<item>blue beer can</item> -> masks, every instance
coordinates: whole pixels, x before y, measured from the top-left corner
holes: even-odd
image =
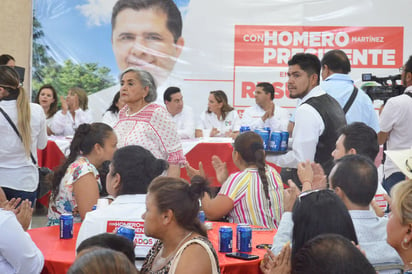
[[[232,244],[233,232],[231,227],[229,226],[221,226],[219,229],[219,252],[223,252],[227,253],[228,252],[232,252]]]
[[[270,137],[271,132],[271,128],[269,127],[264,127],[263,129],[267,131]]]
[[[248,225],[242,225],[244,226],[240,226],[237,232],[237,240],[239,243],[237,248],[239,252],[251,252],[252,248],[252,230],[250,226]]]
[[[264,150],[267,150],[269,146],[268,147],[269,139],[269,132],[267,130],[263,129],[257,129],[253,131],[258,134],[259,134],[263,141],[263,144]]]
[[[199,211],[198,216],[199,219],[201,223],[204,223],[206,219],[204,211]]]
[[[60,239],[69,239],[73,238],[73,215],[70,213],[63,213],[60,217]]]
[[[244,223],[239,223],[238,225],[237,223],[236,234],[236,249],[239,250],[240,243],[240,239],[239,235],[240,235],[239,231],[241,227],[246,226],[248,225]]]
[[[116,234],[124,237],[128,239],[132,242],[134,241],[135,234],[135,230],[132,227],[128,226],[120,226],[117,231]]]
[[[245,132],[250,131],[250,127],[248,126],[241,126],[239,132],[241,133]]]
[[[287,151],[288,147],[288,145],[289,133],[286,131],[282,131],[281,134],[281,140],[280,151]]]
[[[269,144],[269,150],[272,151],[280,151],[280,148],[282,139],[281,132],[279,131],[275,131],[271,133]]]

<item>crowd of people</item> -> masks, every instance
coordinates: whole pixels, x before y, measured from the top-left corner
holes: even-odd
[[[122,71],[119,77],[120,87],[106,111],[98,121],[93,118],[88,105],[87,91],[78,86],[60,92],[47,82],[39,89],[32,104],[22,87],[19,75],[14,68],[16,61],[11,55],[0,55],[0,131],[3,141],[0,145],[0,232],[6,236],[0,239],[0,273],[40,273],[44,264],[43,255],[25,231],[29,228],[39,184],[37,150],[45,149],[49,135],[72,137],[69,156],[53,172],[49,178],[51,190],[47,226],[58,225],[62,214],[72,214],[75,223],[81,223],[76,245],[77,258],[67,273],[220,273],[218,256],[198,215],[201,209],[208,220],[247,224],[277,230],[272,245],[260,263],[262,273],[400,273],[412,273],[412,149],[412,131],[408,124],[412,111],[412,55],[401,69],[402,83],[406,88],[403,94],[389,99],[378,116],[369,97],[355,85],[349,75],[351,68],[347,55],[342,50],[330,50],[321,59],[310,53],[296,53],[288,62],[288,88],[291,98],[297,98],[297,106],[291,115],[275,101],[275,87],[269,82],[258,83],[254,92],[256,104],[246,109],[241,118],[223,90],[210,90],[206,110],[201,110],[196,120],[192,108],[184,103],[182,90],[174,85],[163,89],[163,105],[159,103],[157,78],[166,79],[168,75],[163,69],[146,70],[130,65],[139,63],[138,48],[129,44],[131,53],[124,57],[119,49],[115,56]],[[232,159],[239,171],[229,174],[225,163],[216,155],[211,160],[216,174],[205,174],[201,164],[197,171],[183,154],[182,139],[225,137],[233,139]],[[166,17],[179,12],[172,1],[155,1],[140,5],[119,0],[113,9],[113,44],[115,48],[128,47],[119,33],[125,19],[150,10],[149,17],[161,12]],[[267,154],[262,137],[254,131],[269,127],[271,132],[288,131],[293,141],[285,154]],[[109,224],[114,220],[144,227],[144,232],[136,232],[135,237],[142,240],[134,244],[115,234],[116,229]],[[181,20],[170,24],[180,30],[170,29],[164,39],[174,45],[184,45],[181,35]],[[384,163],[384,178],[379,178],[376,164],[379,148],[384,142],[389,151]],[[384,194],[390,206],[383,209],[376,204],[375,196]],[[211,189],[207,178],[215,175],[221,186],[217,189]],[[191,178],[190,183],[180,178],[180,169],[184,167]],[[161,68],[170,68],[175,64],[158,61]],[[92,209],[103,199],[109,205]],[[108,162],[107,176],[99,171]],[[250,131],[240,133],[241,126],[248,126]],[[170,55],[180,55],[176,46]],[[280,167],[280,173],[267,163]],[[403,153],[391,154],[392,149]]]

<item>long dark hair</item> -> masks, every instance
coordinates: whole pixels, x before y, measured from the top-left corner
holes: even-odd
[[[118,91],[113,98],[112,102],[108,109],[106,110],[109,111],[115,114],[119,112],[119,109],[117,105],[116,105],[118,102],[120,98],[120,91]]]
[[[52,90],[53,97],[55,101],[52,103],[51,104],[47,114],[47,117],[45,118],[50,118],[54,116],[54,115],[58,110],[58,98],[57,93],[55,89],[52,85],[48,84],[44,84],[46,85],[41,86],[37,94],[35,99],[35,103],[40,104],[39,99],[40,94],[42,90],[47,88],[48,89]]]
[[[292,217],[294,223],[292,241],[292,259],[302,246],[308,241],[318,235],[326,233],[334,233],[339,234],[358,244],[357,238],[351,217],[346,207],[340,198],[330,189],[325,189],[309,192],[303,192],[296,201],[293,208]]]
[[[64,163],[56,170],[52,179],[52,200],[54,201],[57,196],[59,191],[60,183],[65,174],[67,169],[77,158],[81,154],[86,156],[91,153],[93,149],[95,144],[99,144],[100,146],[104,147],[104,142],[110,135],[114,131],[111,127],[106,124],[102,123],[94,123],[90,124],[81,124],[77,129],[74,136],[70,146],[70,153],[68,157]]]
[[[265,155],[262,138],[255,132],[249,131],[241,134],[236,138],[234,144],[234,148],[240,155],[247,165],[256,165],[258,169],[258,173],[262,183],[264,191],[269,203],[269,208],[271,205],[268,187],[268,180],[266,176],[265,161]]]
[[[227,115],[230,111],[234,110],[234,108],[229,105],[228,102],[227,95],[221,90],[217,90],[215,91],[211,91],[210,94],[212,94],[218,103],[223,103],[223,105],[221,109],[222,119],[223,120],[225,119]],[[207,112],[210,113],[212,112],[208,109]]]
[[[183,179],[171,177],[158,177],[152,181],[149,187],[148,192],[154,196],[157,206],[160,212],[164,212],[171,209],[178,224],[189,231],[193,231],[207,238],[206,228],[201,223],[198,217],[199,207],[199,199],[203,196],[205,192],[209,192],[205,178],[198,176],[194,176],[189,184],[185,181]]]

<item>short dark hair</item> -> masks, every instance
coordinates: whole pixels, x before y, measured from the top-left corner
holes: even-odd
[[[288,65],[290,66],[295,65],[299,65],[302,70],[304,70],[310,77],[313,73],[318,75],[318,84],[320,80],[320,76],[321,64],[319,58],[315,55],[308,53],[297,53],[288,61]]]
[[[292,274],[329,274],[333,273],[346,274],[360,273],[369,274],[375,274],[376,272],[374,268],[365,256],[361,253],[359,249],[352,244],[348,239],[338,234],[321,234],[305,243],[303,247],[296,254],[292,261]]]
[[[356,234],[351,217],[349,214],[348,210],[340,198],[330,189],[325,189],[321,190],[316,190],[312,192],[302,193],[296,201],[293,208],[292,217],[294,223],[292,239],[292,259],[299,249],[308,241],[318,235],[326,233],[334,233],[342,235],[357,244],[358,242]]]
[[[101,233],[86,239],[82,241],[78,247],[77,246],[76,252],[79,253],[84,250],[93,247],[99,247],[108,248],[113,250],[118,251],[126,255],[126,256],[134,265],[135,258],[134,247],[132,242],[125,237],[110,233]]]
[[[150,151],[140,146],[134,145],[129,145],[116,150],[111,163],[112,167],[112,173],[109,175],[113,176],[118,173],[121,179],[120,189],[118,195],[131,194],[146,194],[148,186],[152,180],[163,173],[168,167],[168,163],[164,160],[155,158]]]
[[[172,86],[170,87],[168,87],[165,91],[163,95],[164,102],[165,101],[171,102],[169,101],[171,101],[171,97],[173,94],[181,92],[180,88]]]
[[[15,61],[15,58],[12,56],[8,54],[3,54],[1,55],[0,56],[0,65],[5,65],[11,60]]]
[[[266,94],[270,93],[271,95],[271,100],[275,99],[274,98],[275,93],[275,89],[274,89],[273,85],[267,82],[261,82],[256,85],[256,87],[262,87],[262,88]]]
[[[355,149],[357,154],[363,155],[374,161],[379,151],[379,146],[376,132],[373,129],[362,122],[354,122],[348,125],[347,125],[341,129],[340,134],[345,136],[343,144],[347,153],[351,148]]]
[[[344,51],[335,49],[336,50],[331,50],[326,53],[323,57],[321,61],[321,66],[327,65],[330,70],[336,73],[349,74],[350,70],[351,72],[351,67],[350,62],[347,56]]]
[[[362,155],[355,154],[353,155],[347,155],[337,160],[334,168],[335,171],[330,179],[330,181],[332,188],[340,187],[344,193],[345,193],[349,200],[355,204],[362,206],[368,206],[372,200],[377,190],[378,178],[377,169],[373,162],[368,158]]]
[[[412,72],[412,55],[410,55],[408,60],[405,64],[404,67],[404,71],[407,72]]]
[[[175,44],[182,34],[182,17],[180,12],[174,1],[170,0],[118,0],[114,6],[112,12],[111,25],[112,23],[112,32],[115,27],[118,13],[125,9],[131,9],[137,11],[142,10],[153,9],[157,9],[163,12],[167,15],[167,29],[173,34]]]

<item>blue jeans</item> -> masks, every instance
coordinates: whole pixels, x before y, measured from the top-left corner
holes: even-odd
[[[7,200],[9,200],[13,198],[21,198],[23,202],[23,200],[27,199],[32,202],[32,208],[35,204],[35,203],[37,196],[37,191],[32,192],[28,192],[24,191],[16,190],[10,188],[2,187],[3,190],[6,196]]]
[[[382,185],[389,195],[390,195],[390,191],[393,186],[399,182],[404,180],[406,179],[405,175],[401,172],[394,172],[396,173],[392,173],[388,178],[384,178],[383,181]]]

